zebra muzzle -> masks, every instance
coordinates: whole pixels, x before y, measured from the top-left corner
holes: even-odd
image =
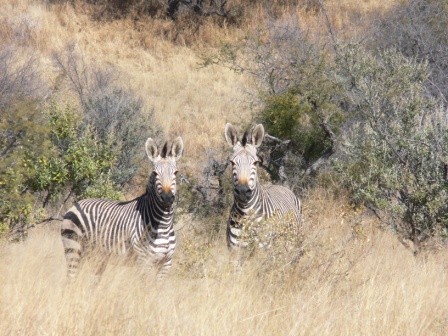
[[[171,191],[167,192],[163,191],[162,192],[160,195],[160,197],[163,203],[170,205],[173,204],[175,197],[175,196]]]
[[[244,185],[237,185],[235,188],[235,194],[240,200],[245,201],[249,200],[251,196],[252,192],[249,187],[250,186]]]

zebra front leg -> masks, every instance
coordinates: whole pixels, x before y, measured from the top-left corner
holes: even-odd
[[[166,258],[162,261],[157,263],[156,268],[156,277],[157,281],[161,281],[162,280],[166,277],[170,270],[172,266],[172,259],[170,258]]]
[[[168,257],[164,256],[150,256],[152,257],[144,256],[138,256],[137,261],[143,266],[144,272],[148,277],[151,281],[155,280],[159,281],[165,278],[172,266],[171,258],[166,258]]]
[[[64,219],[61,225],[61,231],[62,241],[64,248],[65,255],[67,266],[67,275],[69,279],[73,280],[76,276],[78,272],[82,251],[82,233],[78,226],[74,222],[69,219]]]

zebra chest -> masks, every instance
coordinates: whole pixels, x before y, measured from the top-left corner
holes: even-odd
[[[265,217],[264,212],[259,209],[258,211],[253,209],[250,209],[246,211],[241,210],[237,209],[232,209],[232,210],[229,217],[229,225],[232,227],[236,228],[241,229],[248,223],[258,222],[262,221]]]
[[[169,229],[165,231],[159,231],[145,230],[140,236],[135,238],[133,246],[135,251],[140,254],[147,254],[151,255],[153,259],[160,259],[170,258],[174,252],[176,243],[175,235],[173,229]]]

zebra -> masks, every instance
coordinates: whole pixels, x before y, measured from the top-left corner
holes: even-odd
[[[166,142],[160,150],[153,138],[148,138],[145,144],[146,153],[149,159],[153,164],[153,169],[149,176],[149,180],[144,194],[130,201],[122,202],[100,199],[84,199],[74,204],[65,214],[61,226],[61,234],[67,265],[67,275],[69,279],[76,278],[82,253],[88,243],[91,246],[98,247],[105,252],[123,255],[130,253],[136,256],[140,261],[149,261],[156,272],[157,278],[162,278],[172,266],[172,258],[176,244],[176,240],[173,221],[174,220],[176,189],[176,163],[181,157],[183,153],[183,142],[181,136],[172,141]]]
[[[240,141],[237,131],[234,126],[229,123],[225,124],[225,138],[228,144],[233,147],[233,152],[229,158],[232,167],[234,203],[233,203],[227,223],[226,237],[228,247],[231,252],[236,253],[241,257],[241,249],[248,245],[242,234],[245,225],[275,216],[283,221],[287,220],[299,225],[301,222],[301,202],[290,189],[277,185],[262,186],[259,182],[256,164],[260,163],[260,159],[257,155],[257,149],[261,144],[264,138],[265,132],[262,124],[258,124],[250,131],[246,131]],[[234,260],[238,265],[241,260]]]

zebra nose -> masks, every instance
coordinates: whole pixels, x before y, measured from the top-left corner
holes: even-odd
[[[168,204],[172,204],[174,201],[175,196],[174,195],[171,191],[167,192],[163,191],[161,194],[161,198],[163,202]]]
[[[246,185],[242,185],[240,184],[236,186],[235,191],[238,196],[243,197],[249,197],[251,193],[251,192],[250,188]]]

